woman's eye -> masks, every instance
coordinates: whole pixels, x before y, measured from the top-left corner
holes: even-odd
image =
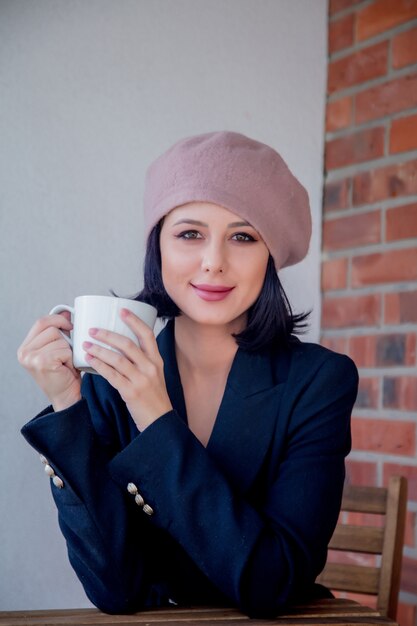
[[[196,230],[188,230],[180,233],[175,237],[186,240],[194,240],[202,238],[201,234]],[[242,242],[252,242],[256,241],[252,236],[247,233],[235,233],[232,237],[235,241]]]
[[[177,235],[178,238],[182,238],[187,240],[190,239],[196,239],[199,234],[198,231],[194,230],[190,230],[188,231],[184,231]]]
[[[250,235],[246,233],[237,233],[233,236],[237,238],[237,241],[246,242],[256,241],[255,240],[255,239]]]

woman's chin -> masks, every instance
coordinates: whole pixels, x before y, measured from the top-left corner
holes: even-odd
[[[240,332],[246,326],[246,313],[239,313],[235,315],[230,313],[228,314],[224,313],[220,315],[213,312],[208,314],[207,312],[199,314],[194,310],[191,314],[181,309],[181,318],[185,318],[194,323],[203,326],[211,326],[226,327],[233,326],[233,332]]]

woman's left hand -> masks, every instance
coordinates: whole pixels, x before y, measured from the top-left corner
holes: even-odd
[[[140,348],[128,337],[103,329],[90,329],[90,335],[95,339],[119,350],[121,354],[90,342],[84,342],[83,347],[87,353],[86,358],[93,368],[111,384],[119,392],[139,430],[142,431],[159,417],[173,408],[166,387],[163,369],[163,360],[159,352],[155,337],[151,328],[133,313],[123,308],[120,313],[121,319],[128,325],[140,342]]]

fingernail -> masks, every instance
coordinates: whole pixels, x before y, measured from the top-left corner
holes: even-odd
[[[93,336],[97,334],[98,333],[98,329],[96,328],[90,328],[89,331],[90,335],[94,335]]]
[[[83,342],[83,347],[87,349],[91,348],[94,345],[90,342],[88,341],[84,341],[86,342]]]
[[[121,311],[121,315],[124,317],[128,317],[130,315],[130,311],[128,309],[124,308],[122,308]]]

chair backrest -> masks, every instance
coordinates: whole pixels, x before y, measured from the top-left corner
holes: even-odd
[[[328,562],[316,581],[332,590],[352,592],[377,596],[377,610],[383,615],[395,619],[399,592],[407,497],[407,481],[404,477],[392,476],[387,488],[354,486],[348,484],[344,490],[341,511],[378,514],[384,516],[384,527],[346,524],[339,521],[329,545],[330,550],[367,554],[380,555],[375,566]]]

